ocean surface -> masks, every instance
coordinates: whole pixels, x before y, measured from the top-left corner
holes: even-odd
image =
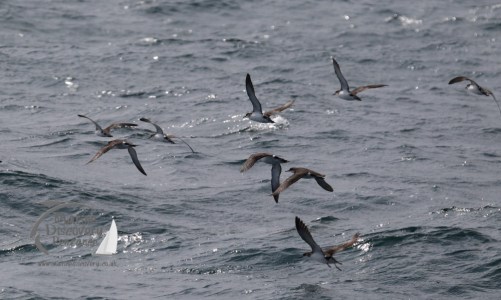
[[[466,82],[447,85],[453,76],[468,76],[501,97],[501,3],[494,1],[329,1],[135,0],[25,1],[3,0],[0,6],[0,299],[500,299],[501,288],[501,115],[492,98],[466,92]],[[281,168],[306,167],[326,175],[326,180],[335,190],[327,193],[312,180],[300,180],[281,194],[277,205],[271,196],[269,165],[260,162],[243,174],[238,170],[247,157],[254,152],[270,152],[291,161]],[[342,271],[309,260],[301,255],[310,249],[295,230],[294,216],[301,217],[320,246],[342,244],[358,231],[361,236],[356,246],[335,255]],[[265,110],[294,99],[296,104],[275,118],[276,124],[258,124],[243,117],[253,109],[245,91],[245,74],[251,74],[256,93]],[[347,102],[333,95],[339,86],[330,57],[334,55],[350,85],[387,84],[384,88],[368,90],[360,94],[363,101]],[[85,164],[114,137],[132,141],[147,177],[137,171],[126,150],[112,150],[90,164]],[[93,255],[114,217],[119,237],[117,254],[108,256]],[[168,144],[149,139],[155,127],[138,119],[146,116],[170,134],[183,138],[196,152],[192,153],[184,143]],[[93,123],[76,115],[83,114],[106,126],[114,122],[133,122],[138,127],[112,130],[112,138],[95,136]],[[291,174],[283,171],[282,180]]]

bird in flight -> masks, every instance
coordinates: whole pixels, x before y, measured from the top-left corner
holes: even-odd
[[[299,217],[296,216],[295,221],[296,229],[301,238],[312,248],[311,252],[307,252],[302,255],[309,257],[318,262],[327,264],[330,268],[330,263],[333,263],[338,270],[342,270],[336,265],[341,263],[335,259],[333,255],[338,252],[342,251],[353,246],[357,242],[359,237],[359,233],[357,233],[348,241],[342,244],[325,248],[322,249],[314,240],[308,228]]]
[[[467,77],[463,76],[459,76],[454,78],[449,81],[449,84],[452,84],[464,81],[469,81],[469,82],[465,88],[469,91],[475,94],[480,95],[488,96],[492,96],[492,97],[496,104],[501,115],[501,108],[496,98],[493,93],[489,89],[482,87],[479,85],[473,80]]]
[[[333,189],[324,179],[325,175],[319,173],[309,169],[305,168],[299,168],[291,168],[287,171],[294,173],[280,184],[280,186],[271,194],[274,196],[279,194],[301,178],[310,179],[312,178],[315,179],[319,186],[325,190],[333,193]]]
[[[117,139],[112,141],[111,141],[105,146],[98,151],[95,155],[87,164],[88,164],[96,160],[104,154],[112,149],[116,148],[117,149],[127,149],[132,160],[136,167],[142,174],[147,175],[143,168],[142,167],[138,159],[137,154],[134,148],[137,146],[125,140]]]
[[[175,144],[175,143],[172,139],[172,138],[176,138],[180,140],[186,145],[189,147],[193,154],[195,152],[191,146],[186,142],[182,139],[176,136],[172,135],[168,135],[163,132],[162,128],[148,119],[143,117],[144,118],[140,118],[140,122],[141,121],[152,124],[156,129],[156,133],[152,134],[149,139],[153,139],[161,141],[170,143]]]
[[[78,114],[79,117],[85,118],[91,121],[95,126],[95,134],[99,136],[106,137],[112,137],[111,132],[112,129],[128,127],[134,127],[138,125],[134,123],[114,123],[107,127],[103,129],[99,124],[90,118],[84,115]]]
[[[248,113],[244,116],[254,121],[262,123],[274,123],[270,117],[292,106],[294,102],[294,100],[289,101],[283,105],[274,109],[267,111],[263,113],[261,104],[255,95],[254,88],[249,74],[247,74],[246,79],[246,88],[247,94],[251,102],[253,107],[253,111]]]
[[[356,100],[361,101],[357,94],[367,89],[380,88],[388,85],[378,84],[362,86],[356,88],[352,91],[350,91],[349,85],[347,81],[341,72],[340,66],[337,62],[333,56],[332,60],[334,67],[335,73],[341,85],[341,89],[337,90],[334,94],[342,99],[350,101]]]
[[[254,153],[245,161],[240,170],[240,172],[244,172],[250,169],[257,161],[261,161],[268,164],[272,164],[271,175],[271,187],[273,192],[279,187],[280,183],[281,167],[281,163],[287,163],[288,161],[284,159],[274,155],[267,153]],[[273,195],[275,202],[278,203],[279,198],[279,194],[275,194],[277,195]]]

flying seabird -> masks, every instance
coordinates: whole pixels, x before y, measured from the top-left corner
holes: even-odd
[[[335,73],[341,85],[341,89],[336,91],[334,95],[338,96],[342,99],[350,101],[356,100],[361,101],[357,94],[367,89],[378,88],[383,87],[388,85],[380,84],[361,86],[356,88],[351,92],[347,81],[341,72],[340,67],[336,60],[332,56],[332,60],[334,67]]]
[[[132,144],[125,140],[117,139],[112,141],[111,141],[105,146],[98,151],[95,155],[87,164],[88,164],[96,160],[101,156],[110,150],[114,148],[121,149],[127,149],[133,162],[137,168],[142,174],[147,175],[143,168],[142,167],[138,159],[137,154],[134,148],[136,145]]]
[[[247,74],[246,79],[246,88],[247,94],[251,102],[253,107],[253,111],[248,113],[244,116],[254,121],[262,123],[274,123],[270,117],[290,107],[294,103],[294,99],[288,102],[281,106],[263,113],[261,104],[255,95],[254,88],[249,74]]]
[[[280,183],[281,167],[281,163],[287,163],[288,161],[284,159],[274,155],[267,153],[254,153],[245,161],[240,170],[240,172],[244,172],[250,169],[256,162],[260,160],[265,163],[272,165],[271,174],[271,187],[273,192],[279,187]],[[273,196],[277,204],[279,199],[279,194]]]
[[[468,81],[471,82],[467,84],[466,89],[471,92],[475,94],[487,96],[492,96],[492,97],[496,104],[501,114],[501,108],[496,98],[493,93],[489,89],[482,87],[479,85],[473,80],[467,77],[463,76],[459,76],[454,78],[449,81],[449,84],[452,84],[464,81]]]
[[[333,255],[338,252],[342,251],[348,248],[353,246],[357,241],[359,237],[359,233],[357,233],[348,241],[340,245],[328,247],[323,249],[315,242],[308,228],[302,221],[299,217],[295,216],[295,221],[296,229],[301,238],[312,248],[312,251],[304,253],[303,255],[311,258],[321,263],[326,263],[330,268],[330,263],[333,263],[338,270],[342,270],[336,265],[341,263],[335,259]]]
[[[333,192],[333,188],[324,180],[325,175],[321,174],[309,169],[305,168],[290,168],[287,172],[293,172],[293,174],[281,183],[279,187],[271,194],[274,196],[279,194],[282,192],[295,182],[302,178],[311,179],[311,178],[315,179],[318,184],[326,191]]]
[[[143,117],[144,118],[140,118],[140,121],[146,122],[152,124],[156,129],[156,133],[150,136],[150,139],[153,139],[161,141],[170,143],[175,144],[175,143],[172,139],[172,138],[176,138],[180,140],[189,147],[193,154],[195,152],[191,146],[182,139],[176,136],[172,135],[168,135],[163,132],[162,128],[148,119]]]
[[[90,118],[84,115],[78,114],[79,117],[85,118],[89,120],[94,124],[96,128],[95,131],[96,135],[104,137],[113,137],[110,133],[112,129],[127,127],[132,127],[137,126],[137,124],[131,123],[114,123],[104,129],[96,122]]]

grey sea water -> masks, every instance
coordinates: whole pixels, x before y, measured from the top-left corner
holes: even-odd
[[[501,5],[494,1],[172,1],[148,0],[14,1],[0,1],[0,189],[0,299],[176,299],[180,298],[247,299],[499,299],[501,276],[501,149],[501,116],[492,98],[468,94],[463,84],[447,85],[451,78],[464,74],[501,96],[499,59],[500,55]],[[243,175],[238,171],[247,156],[255,152],[271,152],[291,161],[282,168],[301,166],[323,173],[335,192],[324,192],[314,181],[301,180],[282,193],[278,205],[270,195],[270,166],[259,163]],[[318,243],[325,246],[344,242],[358,231],[362,236],[357,246],[336,255],[343,271],[305,260],[301,254],[310,249],[295,231],[294,216],[299,216],[308,226]],[[138,123],[137,128],[113,130],[114,138],[127,138],[133,142],[147,177],[137,171],[126,150],[113,150],[86,166],[91,157],[111,139],[94,135],[94,125],[76,114],[84,114],[105,126],[117,121]],[[98,213],[89,225],[107,229],[113,216],[119,231],[118,254],[106,257],[92,255],[96,248],[77,242],[87,238],[99,243],[104,231],[89,235],[75,232],[86,222],[57,222],[57,217],[85,217],[88,210]],[[294,98],[295,107],[282,113],[275,125],[256,124],[242,117],[252,109],[245,91],[245,75],[250,72],[258,98],[266,110]],[[382,83],[390,86],[361,93],[362,102],[346,102],[332,95],[340,87],[329,57],[335,56],[351,86]],[[193,153],[184,145],[159,143],[148,139],[154,127],[138,120],[145,116],[189,143],[197,152]],[[65,208],[48,217],[37,230],[48,255],[35,246],[34,225],[56,203],[76,203],[80,209]],[[73,242],[64,245],[53,240],[58,223],[62,230],[77,230],[58,235]]]

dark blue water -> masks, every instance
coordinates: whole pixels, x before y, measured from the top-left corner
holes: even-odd
[[[0,2],[0,136],[0,233],[0,299],[122,299],[126,298],[303,299],[363,298],[376,299],[498,299],[501,276],[501,176],[501,117],[492,98],[466,93],[463,83],[448,85],[448,80],[461,74],[501,95],[499,63],[501,23],[501,6],[493,1],[334,1],[95,1],[7,1]],[[61,245],[41,237],[50,255],[42,254],[30,233],[41,216],[56,203],[78,203],[98,213],[92,225],[107,228],[113,216],[119,229],[118,254],[106,257],[92,255],[94,248],[83,245]],[[259,163],[242,175],[238,169],[251,152],[271,152],[291,161],[282,168],[306,167],[324,174],[335,192],[325,192],[313,181],[301,180],[283,193],[277,205],[270,195],[270,165]],[[336,255],[343,271],[308,261],[301,256],[309,247],[296,233],[293,217],[298,216],[308,225],[319,245],[341,244],[358,231],[362,237],[356,246]],[[85,114],[105,126],[117,121],[138,123],[137,129],[120,129],[113,132],[114,138],[127,138],[136,145],[137,154],[148,176],[138,173],[126,150],[112,150],[91,164],[85,165],[110,138],[96,137],[92,123],[76,115]],[[295,107],[282,113],[275,125],[256,124],[242,117],[252,109],[245,91],[245,74],[251,73],[257,95],[266,110],[294,99]],[[339,86],[329,57],[335,56],[351,86],[380,83],[390,86],[361,93],[362,102],[346,102],[332,95]],[[147,116],[169,133],[183,138],[197,151],[193,154],[184,144],[163,144],[147,139],[154,127],[138,120]],[[68,216],[86,216],[84,208],[61,210]],[[44,224],[54,225],[54,214]],[[102,235],[91,237],[99,243]]]

